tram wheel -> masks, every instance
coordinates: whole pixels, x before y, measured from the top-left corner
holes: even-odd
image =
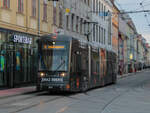
[[[86,92],[88,89],[88,83],[86,82],[84,82],[82,83],[81,92]]]
[[[116,84],[117,80],[117,78],[115,77],[113,77],[112,84]]]

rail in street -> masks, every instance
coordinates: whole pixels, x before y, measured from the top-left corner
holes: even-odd
[[[50,94],[47,92],[42,92],[25,94],[17,96],[1,99],[0,104],[0,113],[149,113],[150,109],[149,107],[150,105],[150,70],[145,70],[145,71],[134,74],[132,76],[128,76],[124,78],[118,79],[118,81],[116,85],[111,85],[104,87],[91,90],[85,93],[65,94],[64,93]]]

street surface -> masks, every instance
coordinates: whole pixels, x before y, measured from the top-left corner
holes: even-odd
[[[16,96],[0,99],[0,113],[150,113],[150,71],[146,70],[147,71],[140,72],[124,78],[118,80],[117,84],[115,85],[111,85],[101,88],[94,89],[87,92],[88,93],[67,94],[50,94],[46,92],[32,93]]]

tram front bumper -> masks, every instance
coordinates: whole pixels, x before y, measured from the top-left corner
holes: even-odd
[[[61,91],[68,91],[69,89],[68,84],[53,84],[41,83],[40,86],[41,89],[44,90],[48,90]]]

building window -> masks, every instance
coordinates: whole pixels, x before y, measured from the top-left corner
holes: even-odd
[[[3,0],[3,6],[6,8],[10,8],[10,0]]]
[[[93,41],[95,41],[95,33],[96,35],[95,29],[95,25],[93,23]]]
[[[88,2],[88,6],[90,6],[90,0],[86,1]]]
[[[98,35],[99,37],[98,30],[98,25],[96,25],[96,42],[98,42],[98,37],[99,39]]]
[[[85,19],[84,24],[84,34],[86,34],[87,28],[86,30],[87,26],[87,21]]]
[[[80,31],[79,30],[79,17],[77,15],[76,20],[76,32]]]
[[[96,14],[98,14],[98,0],[96,0]]]
[[[106,13],[106,8],[105,5],[103,11],[104,9],[104,13]],[[105,21],[105,17],[104,15],[104,19]]]
[[[80,34],[82,34],[83,24],[83,19],[81,17],[80,22]]]
[[[101,42],[103,45],[103,28],[101,26]]]
[[[32,0],[32,16],[35,17],[36,17],[36,0]]]
[[[47,3],[45,1],[43,4],[43,20],[46,21],[47,21]]]
[[[95,11],[95,0],[93,0],[93,11]]]
[[[99,25],[99,43],[101,43],[101,27]]]
[[[66,29],[69,30],[69,15],[66,15]]]
[[[56,25],[57,23],[57,11],[56,6],[56,2],[54,0],[53,5],[53,24]]]
[[[18,12],[24,13],[23,12],[23,7],[24,9],[23,4],[23,0],[18,0]]]
[[[74,14],[72,14],[71,21],[72,26],[71,24],[71,30],[74,31]]]
[[[106,30],[104,28],[104,44],[106,44]]]
[[[99,2],[99,13],[101,13],[101,2]]]
[[[63,16],[62,11],[59,11],[59,27],[62,28],[63,26],[63,22],[62,24],[63,20]]]
[[[103,3],[101,3],[101,11],[103,14]],[[100,17],[103,19],[103,16]]]

